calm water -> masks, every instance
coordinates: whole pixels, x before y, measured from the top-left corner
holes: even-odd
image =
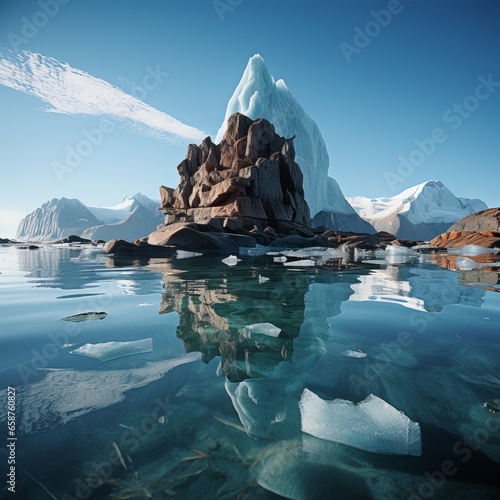
[[[38,499],[257,498],[381,498],[431,498],[476,499],[500,497],[500,413],[489,412],[484,403],[500,397],[500,298],[496,273],[471,275],[447,270],[424,261],[405,263],[374,262],[339,271],[285,267],[268,256],[245,256],[232,268],[216,257],[117,263],[95,248],[44,247],[33,251],[0,246],[0,315],[1,493],[6,498]],[[325,400],[340,398],[357,403],[373,393],[421,425],[422,456],[395,456],[369,452],[302,433],[299,401],[305,387]],[[7,492],[7,387],[15,388],[16,495]],[[353,429],[332,415],[318,418],[319,429],[337,426],[373,443],[382,438],[369,428]],[[244,327],[267,322],[280,329],[279,336],[266,335]],[[88,312],[104,312],[108,314],[78,322],[61,319]]]

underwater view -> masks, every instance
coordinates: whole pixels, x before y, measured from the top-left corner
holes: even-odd
[[[110,257],[96,246],[50,245],[34,249],[0,246],[1,389],[0,394],[2,435],[12,436],[1,463],[15,457],[18,498],[33,499],[263,498],[320,499],[329,498],[454,498],[498,498],[500,491],[500,303],[498,267],[467,269],[468,257],[428,255],[404,248],[373,252],[357,250],[348,258],[334,249],[250,250],[238,257],[202,256],[179,251],[174,259],[127,259]],[[325,254],[335,266],[317,266]],[[448,270],[450,260],[465,271]]]

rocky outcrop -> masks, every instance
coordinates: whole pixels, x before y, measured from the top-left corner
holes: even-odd
[[[165,223],[192,222],[205,224],[216,218],[237,219],[250,229],[257,222],[265,221],[267,225],[276,226],[280,221],[301,225],[310,225],[309,209],[304,197],[302,172],[295,160],[293,138],[287,139],[278,135],[270,122],[264,119],[253,120],[239,113],[235,113],[229,118],[225,135],[220,144],[214,144],[208,136],[201,145],[189,145],[186,157],[177,168],[181,179],[177,188],[173,190],[164,186],[160,187],[161,207],[166,215]]]
[[[433,239],[430,243],[435,246],[450,248],[459,248],[468,245],[475,245],[490,248],[496,248],[500,247],[500,232],[484,231],[453,231],[451,232],[447,232],[440,235]]]
[[[500,208],[493,208],[472,214],[461,219],[454,224],[449,229],[450,232],[466,231],[487,232],[500,232]]]
[[[476,245],[489,248],[496,248],[500,247],[500,208],[492,208],[464,217],[450,227],[446,233],[441,234],[432,240],[431,244],[441,247],[454,248],[458,248],[467,245]]]

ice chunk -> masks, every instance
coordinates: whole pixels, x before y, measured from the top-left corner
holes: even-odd
[[[107,315],[107,313],[105,312],[86,312],[84,313],[78,314],[62,318],[62,320],[74,322],[81,322],[91,320],[100,320],[104,319]]]
[[[459,270],[466,271],[478,269],[481,266],[473,260],[466,257],[457,257],[456,260],[456,268]]]
[[[350,401],[339,399],[328,401],[323,400],[308,389],[304,389],[299,404],[301,415],[301,427],[303,432],[325,440],[336,442],[369,452],[393,455],[421,455],[421,436],[419,424],[412,421],[402,413],[375,395],[371,394],[363,401],[356,405]]]
[[[283,263],[287,262],[287,257],[283,256],[273,257],[273,262],[278,263]]]
[[[293,261],[284,263],[284,266],[295,267],[314,267],[316,262],[310,259],[303,259],[301,260]]]
[[[196,252],[181,250],[176,250],[176,258],[179,259],[184,259],[196,257],[201,256],[204,254]]]
[[[342,352],[343,357],[344,356],[356,358],[363,358],[367,356],[367,354],[363,352],[359,351],[345,350],[347,351]]]
[[[72,354],[77,354],[101,360],[102,361],[106,361],[131,355],[152,352],[153,348],[152,339],[150,338],[140,339],[140,340],[125,342],[116,342],[116,341],[94,344],[88,343],[70,352]]]
[[[263,276],[259,274],[258,279],[259,284],[261,284],[266,282],[270,280],[270,278]]]
[[[230,255],[230,256],[224,259],[222,259],[222,262],[229,266],[234,266],[239,262],[237,261],[241,261],[241,259],[239,259],[234,255]]]
[[[251,333],[257,334],[261,334],[273,337],[278,337],[281,331],[281,329],[270,323],[257,323],[255,324],[247,325],[243,328]]]
[[[493,254],[498,252],[498,249],[484,247],[476,245],[466,245],[460,248],[452,248],[448,249],[448,254],[469,255]]]

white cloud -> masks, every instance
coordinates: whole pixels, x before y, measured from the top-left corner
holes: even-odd
[[[135,131],[145,135],[152,135],[168,141],[176,139],[201,140],[208,135],[200,130],[180,122],[171,116],[150,106],[138,99],[105,81],[50,57],[26,51],[15,54],[9,50],[1,50],[0,55],[0,84],[30,95],[37,97],[50,106],[45,111],[65,114],[103,116],[128,125]]]

